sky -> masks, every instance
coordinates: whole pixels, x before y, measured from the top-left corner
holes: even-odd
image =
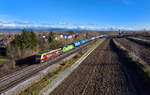
[[[66,27],[70,28],[74,27],[93,28],[99,29],[102,28],[117,28],[138,29],[150,29],[150,0],[0,0],[0,27],[4,27],[29,26],[34,26],[57,27]]]

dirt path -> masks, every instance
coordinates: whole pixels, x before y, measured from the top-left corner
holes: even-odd
[[[128,79],[122,68],[121,64],[118,60],[118,57],[115,52],[114,53],[110,46],[110,40],[106,40],[103,44],[98,47],[95,51],[90,54],[87,58],[62,84],[51,93],[51,95],[134,95],[136,94],[133,84],[132,86],[132,81],[128,80]]]

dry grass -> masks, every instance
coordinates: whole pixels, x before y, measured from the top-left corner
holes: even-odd
[[[3,71],[5,69],[9,69],[9,63],[8,65],[9,59],[8,58],[4,56],[0,56],[0,72],[2,70]]]
[[[8,58],[4,56],[0,56],[0,62],[8,62],[10,60]]]

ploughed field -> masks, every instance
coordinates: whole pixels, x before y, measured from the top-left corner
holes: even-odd
[[[135,95],[139,94],[142,95],[142,94],[146,95],[150,95],[150,93],[148,89],[142,89],[142,87],[146,86],[146,85],[137,73],[137,72],[132,71],[135,70],[130,68],[128,71],[128,66],[126,66],[125,62],[129,62],[127,60],[123,58],[121,60],[115,51],[114,50],[114,46],[111,40],[108,39],[103,43],[87,57],[79,67],[59,86],[49,95]],[[141,88],[141,90],[138,90],[138,88]]]
[[[133,52],[135,55],[141,58],[146,62],[150,64],[150,48],[146,46],[142,45],[139,44],[132,41],[128,40],[124,38],[119,38],[121,39],[116,39],[117,41],[118,42],[126,48]]]
[[[150,40],[150,36],[144,37],[140,36],[137,38],[145,39],[146,40]]]

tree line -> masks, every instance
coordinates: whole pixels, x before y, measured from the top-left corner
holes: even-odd
[[[13,63],[12,66],[15,67],[16,62],[15,62],[16,60],[24,58],[38,53],[41,51],[44,51],[44,49],[46,50],[47,48],[47,50],[51,48],[55,48],[59,46],[60,44],[61,43],[57,43],[59,42],[55,40],[55,37],[53,32],[50,32],[47,38],[46,38],[39,39],[35,32],[32,30],[23,29],[21,35],[15,35],[14,39],[9,45],[8,43],[7,50],[7,55],[12,63]],[[46,41],[44,40],[46,39]]]

